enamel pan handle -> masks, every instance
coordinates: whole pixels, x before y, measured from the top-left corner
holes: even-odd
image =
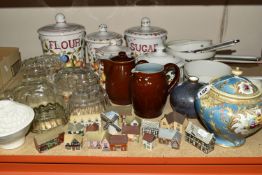
[[[232,40],[218,44],[203,48],[191,51],[191,52],[195,53],[204,52],[216,50],[232,46],[241,41],[238,39],[236,40]]]

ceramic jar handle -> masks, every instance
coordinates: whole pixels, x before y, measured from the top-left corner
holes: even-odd
[[[165,65],[164,68],[165,73],[166,75],[169,71],[174,70],[175,72],[175,76],[173,80],[172,80],[168,86],[168,93],[170,93],[172,88],[177,85],[177,84],[179,81],[180,75],[180,71],[179,67],[175,64],[171,63],[169,63]]]

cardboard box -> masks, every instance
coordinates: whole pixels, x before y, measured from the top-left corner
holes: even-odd
[[[21,58],[20,53],[18,48],[12,47],[0,47],[0,89],[1,89],[16,75],[19,70],[21,66]]]

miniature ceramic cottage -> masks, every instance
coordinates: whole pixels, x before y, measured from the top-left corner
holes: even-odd
[[[126,134],[128,136],[128,140],[131,141],[135,142],[139,142],[140,132],[140,127],[137,125],[122,125],[122,134]]]
[[[68,123],[67,132],[69,134],[75,134],[84,135],[85,130],[85,126],[81,123]]]
[[[108,139],[110,146],[110,150],[113,151],[119,150],[123,151],[127,151],[127,147],[128,139],[127,135],[110,135],[108,138]]]
[[[61,56],[61,59],[65,62],[67,67],[71,67],[74,66],[78,67],[82,66],[86,63],[85,58],[85,37],[86,33],[84,27],[80,25],[71,23],[66,23],[65,17],[62,13],[58,13],[55,17],[56,23],[54,24],[45,26],[38,29],[39,36],[44,54],[51,55],[57,54]]]
[[[101,125],[102,125],[101,123],[101,119],[100,114],[87,114],[85,115],[81,115],[79,116],[75,115],[71,115],[70,118],[70,122],[73,123],[80,123],[84,125],[86,129],[86,131],[99,131],[97,130],[101,131],[102,130]]]
[[[156,121],[152,121],[143,119],[142,122],[141,126],[142,130],[142,134],[148,133],[152,134],[156,137],[158,137],[159,129],[159,122]]]
[[[83,136],[76,134],[77,135],[73,134],[65,134],[64,139],[65,148],[68,150],[80,150],[82,148],[83,140]]]
[[[40,134],[36,134],[34,138],[34,142],[35,146],[39,153],[41,153],[50,149],[58,145],[59,145],[64,142],[64,137],[65,131],[64,133],[64,128],[63,126],[59,126],[47,132]]]
[[[113,106],[108,106],[105,111],[106,112],[114,111],[114,112],[118,113],[120,118],[119,121],[119,125],[121,126],[122,124],[127,122],[128,123],[132,121],[133,121],[134,117],[132,115],[132,106],[130,105],[117,105],[119,106],[111,105]],[[136,120],[140,123],[142,122],[136,118],[135,120]]]
[[[156,138],[153,134],[145,133],[143,136],[142,141],[143,139],[142,143],[143,141],[143,145],[145,149],[152,150],[155,146],[155,142]]]
[[[135,116],[121,116],[122,118],[122,123],[123,125],[136,126],[141,126],[141,119]]]
[[[124,35],[127,45],[131,50],[134,54],[135,58],[136,57],[142,54],[147,53],[154,52],[157,45],[164,45],[165,42],[167,38],[167,32],[166,30],[159,27],[151,26],[150,23],[150,19],[147,17],[143,17],[141,20],[141,26],[134,27],[128,28],[130,29],[125,30]]]
[[[179,149],[181,141],[181,133],[177,130],[161,128],[160,127],[158,137],[159,143],[169,145],[171,146],[171,148]]]
[[[101,146],[102,151],[110,151],[110,147],[109,138],[110,134],[107,133],[109,132],[105,132],[104,136],[101,141],[101,144],[102,148]]]
[[[164,117],[160,119],[160,128],[163,128],[177,130],[180,132],[181,132],[185,129],[188,124],[188,119],[183,115],[174,111],[175,112],[172,112],[168,114],[164,115]]]
[[[102,149],[103,145],[102,144],[103,138],[105,137],[105,133],[104,131],[102,132],[87,132],[84,137],[83,139],[84,141],[84,145],[82,146],[86,146],[85,145],[90,149]]]
[[[185,134],[186,134],[185,139],[186,141],[202,151],[207,154],[208,153],[214,150],[215,140],[214,134],[209,133],[206,131],[193,124],[194,123],[190,122],[189,123],[186,129]]]

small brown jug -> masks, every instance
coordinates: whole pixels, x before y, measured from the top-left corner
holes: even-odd
[[[129,58],[126,54],[125,52],[119,52],[119,55],[109,59],[102,59],[102,62],[104,66],[104,72],[106,77],[105,88],[110,100],[115,104],[122,105],[126,105],[131,104],[131,75],[132,75],[131,71],[135,66],[135,58]]]
[[[135,68],[132,71],[132,81],[131,86],[133,109],[134,107],[134,113],[140,117],[145,118],[155,118],[161,115],[165,104],[167,99],[167,97],[171,90],[179,81],[180,73],[179,67],[175,64],[169,63],[164,66],[159,64],[154,63],[150,63],[138,64],[142,62],[139,61]],[[167,72],[174,69],[175,73],[175,78],[168,84]]]

